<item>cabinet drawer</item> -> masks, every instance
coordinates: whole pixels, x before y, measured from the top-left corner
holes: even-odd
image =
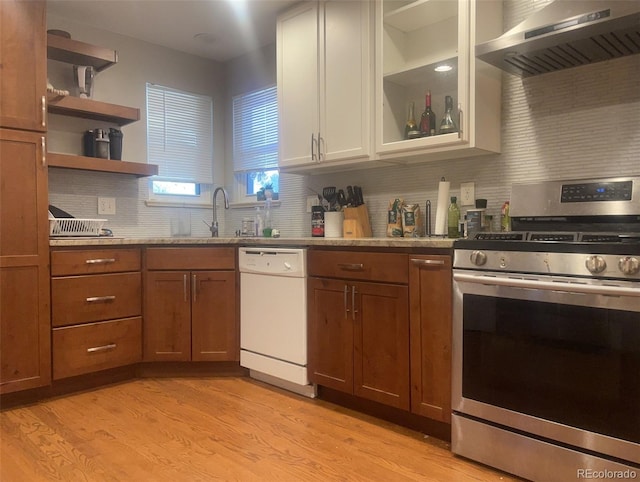
[[[53,347],[53,379],[59,379],[140,362],[142,358],[141,340],[142,324],[140,317],[87,324],[53,329],[52,339]]]
[[[408,283],[408,258],[406,254],[398,253],[381,253],[349,251],[336,251],[308,250],[308,271],[310,276],[314,276],[349,279],[401,283]]]
[[[80,276],[57,278],[52,279],[52,326],[60,326],[136,316],[141,315],[141,272],[131,273]]]
[[[146,268],[149,270],[200,270],[204,269],[211,270],[234,270],[236,266],[236,249],[232,247],[186,247],[160,248],[146,248]]]
[[[51,276],[76,275],[133,271],[139,271],[141,268],[141,257],[139,249],[103,249],[93,250],[52,250],[51,255]]]

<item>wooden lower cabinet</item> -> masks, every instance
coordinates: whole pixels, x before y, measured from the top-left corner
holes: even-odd
[[[447,423],[451,423],[451,370],[452,316],[452,272],[451,257],[447,255],[412,255],[409,260],[410,294],[411,366],[411,412]]]
[[[143,355],[144,361],[239,361],[239,335],[237,309],[237,278],[235,268],[235,255],[230,256],[227,248],[218,248],[220,256],[227,260],[222,265],[212,248],[147,248],[147,269],[144,282],[144,330]],[[219,270],[178,270],[154,269],[167,265],[172,268],[179,266],[183,255],[183,266],[189,268],[197,264],[206,266],[208,257],[214,257],[209,266],[227,268]],[[171,258],[166,257],[171,252]]]
[[[309,336],[309,376],[312,382],[395,407],[408,410],[410,405],[409,386],[409,337],[408,286],[380,283],[358,282],[311,277],[308,284]]]
[[[138,363],[142,360],[142,319],[141,252],[139,248],[53,248],[51,254],[51,306],[53,358],[53,379],[58,380],[70,377]]]
[[[45,152],[45,136],[41,134],[0,128],[0,394],[9,393],[49,385],[51,378],[51,346],[49,268],[49,238],[47,212],[48,201],[47,186],[47,170]]]

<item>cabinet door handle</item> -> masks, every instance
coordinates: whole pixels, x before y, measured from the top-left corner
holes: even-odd
[[[188,292],[187,280],[188,276],[189,275],[185,274],[183,276],[183,299],[185,303],[188,302]]]
[[[365,266],[361,263],[339,263],[338,266],[340,269],[348,271],[363,271]]]
[[[111,343],[106,345],[100,346],[87,348],[87,353],[95,353],[99,352],[108,351],[116,348],[117,344],[115,343]]]
[[[42,136],[41,139],[41,145],[42,153],[41,162],[43,167],[47,166],[46,165],[46,140],[45,136]]]
[[[349,310],[348,305],[348,287],[346,284],[344,287],[344,299],[345,315],[345,319],[349,318],[348,317]]]
[[[459,103],[458,108],[458,138],[461,139],[463,134],[463,111],[461,106]]]
[[[41,125],[42,127],[46,127],[46,96],[42,94],[41,101]]]
[[[85,301],[91,303],[96,302],[105,302],[112,301],[116,299],[116,296],[112,295],[107,295],[107,296],[87,297]]]
[[[319,131],[318,136],[318,161],[321,162],[322,162],[323,158],[323,149],[321,148],[321,144],[324,144],[324,138],[321,137]]]
[[[114,258],[102,258],[98,259],[89,259],[85,260],[86,265],[87,264],[108,264],[113,263],[117,260]]]
[[[357,295],[356,287],[354,286],[352,286],[352,319],[354,320],[356,319],[356,315],[358,312],[358,310],[356,308],[356,293]]]
[[[314,134],[312,132],[311,137],[311,159],[312,161],[316,161],[316,156],[314,146],[315,143],[316,145],[316,142]]]
[[[192,294],[193,302],[195,303],[197,300],[197,276],[198,275],[194,274],[192,276]]]
[[[421,266],[442,266],[445,264],[443,260],[421,259],[411,259],[411,261],[414,265]]]

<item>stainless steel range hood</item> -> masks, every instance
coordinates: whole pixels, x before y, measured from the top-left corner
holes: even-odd
[[[640,53],[640,0],[555,0],[498,38],[476,46],[476,57],[522,78],[578,66]]]

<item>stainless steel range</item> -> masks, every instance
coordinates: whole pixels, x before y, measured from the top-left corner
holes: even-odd
[[[640,177],[562,181],[513,185],[511,207],[513,233],[480,233],[474,238],[455,242],[454,293],[452,448],[453,452],[535,481],[640,479]]]

